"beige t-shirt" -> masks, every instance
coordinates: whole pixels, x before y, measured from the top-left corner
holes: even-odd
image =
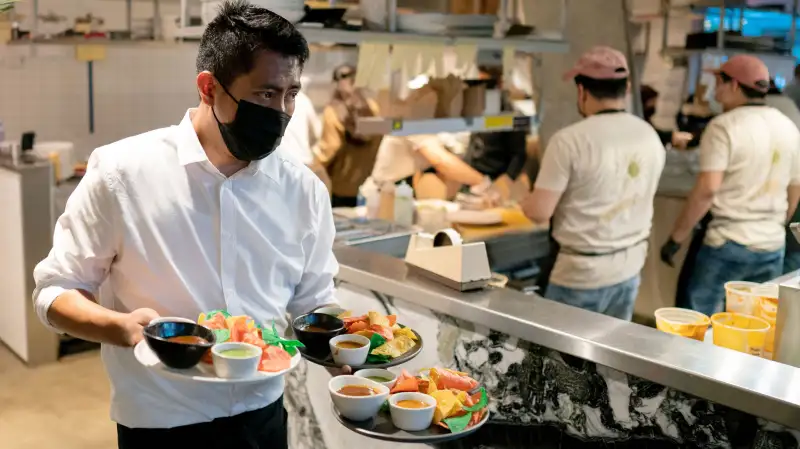
[[[544,155],[535,187],[563,193],[553,218],[553,236],[562,246],[550,279],[551,283],[572,288],[597,288],[610,286],[634,277],[643,267],[647,252],[647,240],[651,231],[653,211],[653,201],[665,161],[665,151],[655,130],[646,122],[626,111],[591,116],[561,130],[552,137]],[[594,256],[579,255],[574,252],[606,255]]]
[[[717,247],[730,240],[755,250],[772,251],[780,249],[784,244],[786,215],[788,207],[787,187],[791,184],[800,184],[800,132],[792,121],[775,108],[764,106],[742,106],[713,119],[704,132],[700,147],[700,171],[724,171],[723,183],[715,195],[711,209],[713,218],[705,239],[706,244]]]

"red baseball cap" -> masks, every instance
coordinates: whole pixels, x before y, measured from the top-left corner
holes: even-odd
[[[621,52],[613,48],[605,46],[595,46],[581,56],[572,69],[564,73],[563,78],[565,80],[572,79],[579,75],[595,79],[605,79],[612,80],[625,78],[629,76],[629,70],[626,58]]]
[[[741,54],[734,56],[729,59],[717,69],[708,70],[715,74],[723,73],[740,84],[761,92],[766,92],[769,90],[770,80],[768,68],[760,59],[754,56]]]

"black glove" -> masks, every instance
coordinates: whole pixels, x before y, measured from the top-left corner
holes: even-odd
[[[662,262],[663,262],[671,267],[675,267],[674,266],[673,258],[680,248],[681,244],[677,242],[670,238],[661,248],[660,254]]]

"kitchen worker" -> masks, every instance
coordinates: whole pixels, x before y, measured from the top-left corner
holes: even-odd
[[[800,196],[800,132],[792,121],[779,111],[764,104],[769,85],[769,71],[761,59],[748,55],[738,55],[731,58],[715,71],[715,101],[719,102],[724,112],[710,122],[703,135],[700,147],[700,172],[682,213],[675,224],[668,241],[661,249],[662,260],[669,264],[682,243],[688,239],[699,220],[710,210],[712,216],[702,247],[697,255],[696,270],[692,273],[688,286],[688,297],[692,309],[709,315],[722,310],[725,282],[735,280],[764,282],[781,275],[784,253],[785,223],[793,214]]]
[[[214,448],[287,448],[286,413],[283,404],[284,379],[280,377],[261,383],[231,386],[174,381],[157,375],[137,362],[131,348],[142,340],[142,328],[158,316],[196,317],[202,311],[225,308],[235,315],[248,314],[260,322],[285,323],[286,313],[296,316],[334,302],[333,278],[339,268],[331,250],[335,234],[328,193],[320,180],[305,166],[275,152],[291,116],[303,66],[310,54],[306,41],[290,22],[269,11],[241,0],[225,1],[218,16],[208,24],[198,47],[196,85],[201,101],[197,108],[189,109],[180,124],[132,137],[94,150],[86,174],[68,201],[64,214],[57,220],[51,253],[35,269],[35,309],[42,322],[55,330],[102,344],[102,356],[112,387],[111,416],[116,423],[120,449],[193,447]],[[98,287],[107,280],[102,297],[97,295]]]
[[[643,107],[643,116],[644,120],[651,124],[658,134],[663,145],[671,144],[673,148],[686,149],[689,143],[693,138],[693,134],[676,130],[667,130],[658,128],[652,121],[656,114],[656,110],[659,94],[655,89],[648,85],[643,85],[640,90],[640,94]]]
[[[355,207],[357,203],[358,189],[371,173],[382,137],[378,135],[363,135],[356,132],[356,125],[358,118],[375,117],[378,113],[378,104],[368,97],[364,91],[354,86],[356,69],[348,64],[335,68],[333,74],[334,90],[330,104],[323,110],[323,126],[321,139],[314,148],[315,164],[324,167],[331,181],[331,190],[333,207]]]
[[[559,248],[545,293],[546,298],[626,320],[631,319],[640,281],[640,272],[645,262],[652,223],[654,197],[665,160],[665,152],[657,133],[648,123],[625,110],[627,94],[630,90],[628,64],[623,54],[612,48],[600,46],[587,51],[563,78],[575,81],[577,92],[577,109],[584,119],[557,132],[550,140],[546,148],[534,190],[522,203],[523,211],[534,222],[551,222],[552,237]]]
[[[318,141],[320,136],[322,124],[311,99],[301,90],[295,97],[295,108],[290,121],[286,129],[279,148],[287,156],[295,159],[310,168],[323,182],[330,191],[331,182],[324,168],[316,162],[312,150]]]

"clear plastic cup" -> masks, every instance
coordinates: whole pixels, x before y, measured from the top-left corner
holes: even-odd
[[[656,324],[658,329],[664,332],[698,340],[703,341],[711,319],[706,315],[696,311],[682,308],[669,307],[667,308],[660,308],[655,311]]]
[[[759,297],[777,297],[778,286],[774,284],[761,284],[752,282],[740,281],[730,281],[725,284],[726,298],[726,312],[746,314],[753,315]]]
[[[758,298],[755,309],[754,316],[763,319],[768,322],[771,326],[767,334],[764,350],[762,357],[767,359],[772,360],[774,353],[775,328],[778,308],[778,298],[776,297],[762,296]]]
[[[711,317],[714,344],[741,352],[761,357],[763,355],[768,333],[772,327],[766,320],[750,315],[735,313],[725,312],[715,314]]]

